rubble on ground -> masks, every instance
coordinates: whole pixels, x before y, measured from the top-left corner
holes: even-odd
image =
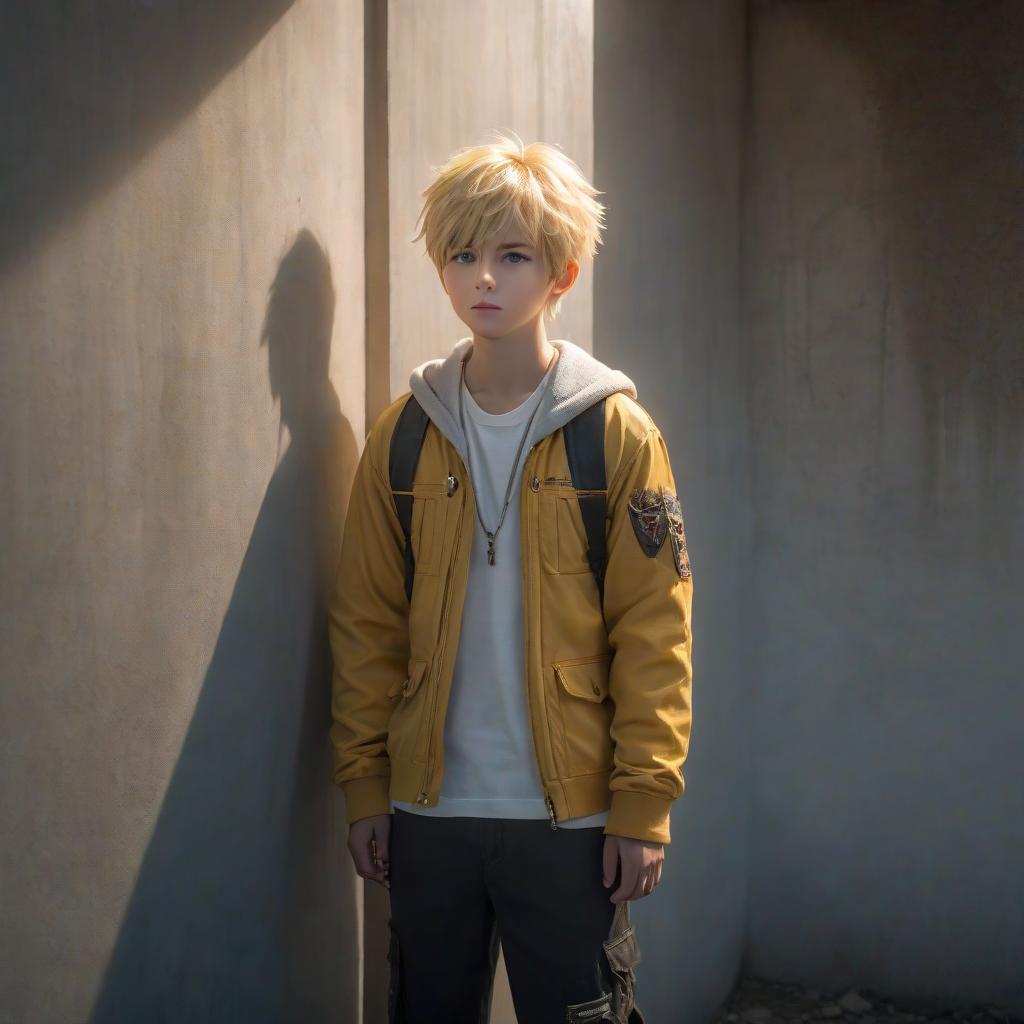
[[[987,1003],[966,1007],[937,1000],[900,1000],[866,990],[849,989],[831,993],[801,986],[752,978],[743,978],[715,1019],[715,1024],[1024,1024],[1024,1019],[1011,1016],[1005,1008]]]

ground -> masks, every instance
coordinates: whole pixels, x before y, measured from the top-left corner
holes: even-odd
[[[830,994],[798,985],[744,977],[719,1013],[714,1024],[789,1024],[794,1021],[803,1024],[923,1024],[1024,1024],[1024,1020],[1012,1016],[1003,1008],[989,1003],[967,1006],[936,1000],[901,1000],[868,991],[861,992],[851,989]]]

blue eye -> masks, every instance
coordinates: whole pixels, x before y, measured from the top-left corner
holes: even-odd
[[[530,262],[529,257],[517,252],[510,252],[505,255],[508,257],[516,257],[513,265],[517,265],[522,262]],[[472,257],[473,254],[468,250],[462,250],[452,257],[453,262],[461,263],[466,262],[460,259],[464,256]]]

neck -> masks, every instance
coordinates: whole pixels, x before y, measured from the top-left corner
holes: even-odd
[[[474,336],[472,348],[465,369],[465,383],[474,399],[487,413],[500,414],[518,407],[537,387],[547,370],[550,362],[557,354],[557,349],[543,336],[527,342],[517,342],[509,338],[491,339]]]

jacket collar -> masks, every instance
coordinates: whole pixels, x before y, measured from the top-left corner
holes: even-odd
[[[534,421],[527,447],[556,430],[586,408],[603,398],[620,391],[635,399],[638,395],[633,381],[622,372],[611,368],[571,341],[560,339],[548,339],[559,352],[549,383]],[[458,392],[460,380],[460,361],[472,348],[472,337],[459,339],[448,357],[431,359],[414,368],[410,377],[410,388],[427,415],[459,451],[467,465],[469,461],[466,440],[459,422],[458,409]]]

